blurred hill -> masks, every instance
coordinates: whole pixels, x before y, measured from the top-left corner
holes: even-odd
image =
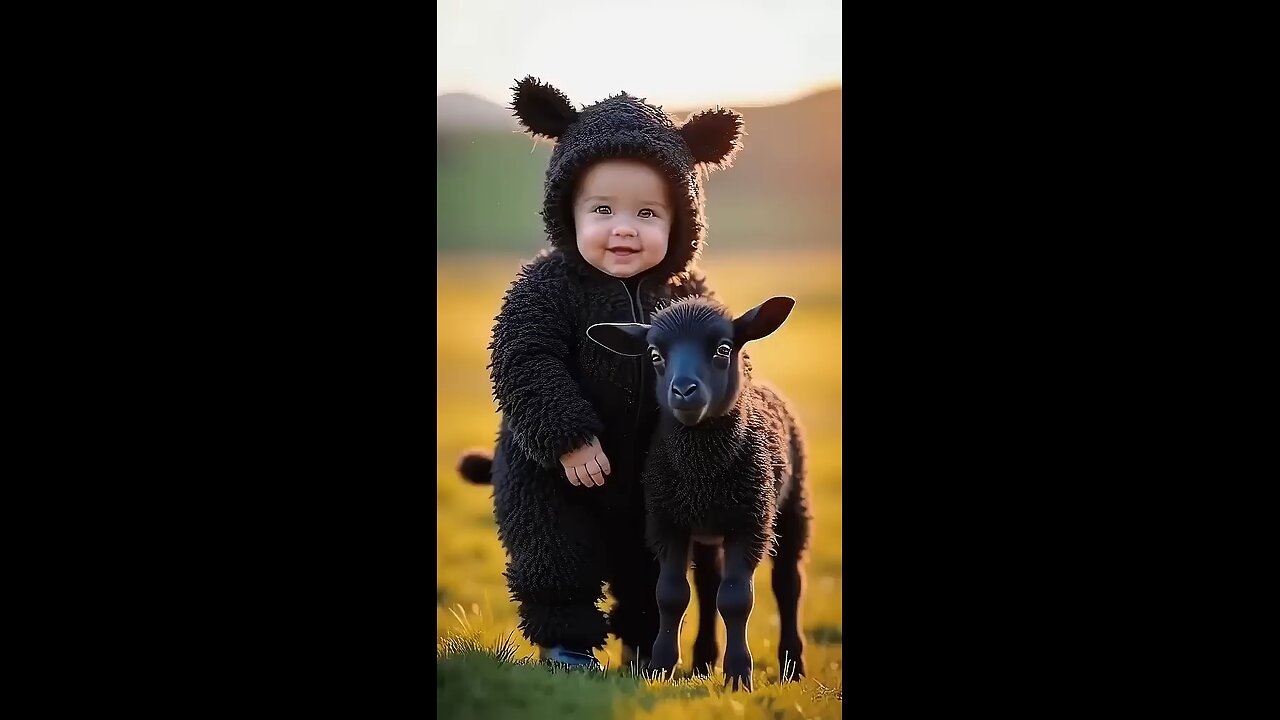
[[[451,93],[437,97],[437,132],[446,131],[502,131],[519,130],[519,125],[509,110],[491,102],[472,95],[461,93]]]
[[[839,251],[842,222],[842,89],[835,88],[776,106],[734,108],[743,114],[747,136],[733,168],[712,173],[707,181],[709,251],[713,256],[739,249],[789,248]],[[516,252],[531,254],[545,242],[539,210],[543,181],[552,143],[521,133],[509,110],[480,98],[461,93],[437,97],[437,251]],[[678,123],[700,108],[672,112]]]

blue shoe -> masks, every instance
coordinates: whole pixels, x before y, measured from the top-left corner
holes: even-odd
[[[566,649],[562,646],[558,645],[553,647],[540,647],[539,659],[545,662],[561,664],[574,668],[602,671],[603,667],[592,653]]]

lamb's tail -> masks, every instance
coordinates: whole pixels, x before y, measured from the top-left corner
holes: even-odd
[[[476,450],[466,451],[460,458],[458,465],[458,471],[465,480],[477,484],[490,484],[493,461],[492,454]]]

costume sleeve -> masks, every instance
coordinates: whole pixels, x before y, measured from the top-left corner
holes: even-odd
[[[569,372],[569,360],[580,340],[574,337],[575,317],[573,294],[563,271],[545,263],[525,267],[507,293],[493,330],[490,371],[496,400],[516,443],[529,457],[545,467],[557,467],[560,456],[589,442],[592,437],[602,435],[603,425],[590,402],[584,398],[575,379]]]

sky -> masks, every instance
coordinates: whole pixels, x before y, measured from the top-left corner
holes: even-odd
[[[794,99],[816,90],[841,84],[842,13],[838,0],[736,0],[729,2],[714,0],[437,0],[437,95],[464,91],[506,106],[515,80],[530,74],[561,89],[576,105],[588,104],[623,90],[664,106],[686,108],[726,105],[768,105]]]

